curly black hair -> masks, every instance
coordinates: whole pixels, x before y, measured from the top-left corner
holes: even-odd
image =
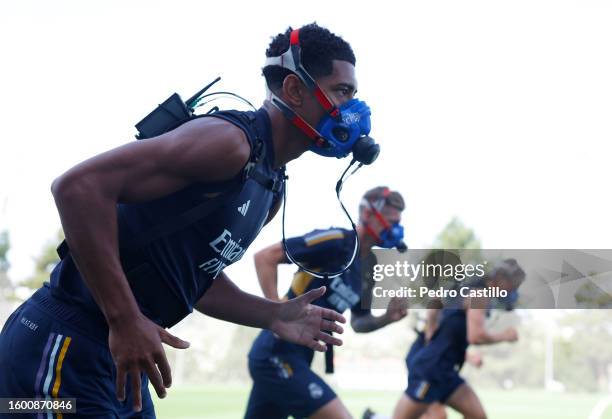
[[[332,60],[347,61],[355,66],[356,58],[350,45],[340,37],[315,23],[311,23],[300,28],[299,36],[302,64],[314,79],[331,74],[333,70]],[[263,74],[269,87],[274,90],[281,88],[285,77],[292,72],[279,66],[265,66],[263,70]],[[279,56],[289,48],[290,36],[293,29],[289,27],[284,33],[279,34],[273,38],[266,52],[267,57]]]

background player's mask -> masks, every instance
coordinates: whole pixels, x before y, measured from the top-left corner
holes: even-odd
[[[379,236],[379,246],[385,248],[397,248],[401,251],[407,246],[403,243],[404,233],[404,228],[399,223],[395,223],[390,225],[381,232]]]
[[[364,203],[368,206],[374,215],[383,227],[383,229],[378,235],[366,222],[365,226],[367,234],[368,234],[376,240],[378,246],[384,248],[397,248],[398,251],[403,252],[407,250],[407,245],[403,242],[404,234],[404,229],[399,222],[391,224],[385,219],[377,208],[371,201],[364,199]],[[381,209],[384,205],[384,200],[381,200]]]
[[[510,290],[506,296],[507,297],[497,297],[497,300],[500,305],[504,308],[509,311],[514,309],[519,298],[519,294],[517,290]]]

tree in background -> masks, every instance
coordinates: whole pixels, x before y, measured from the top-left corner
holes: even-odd
[[[560,381],[570,390],[605,391],[612,381],[610,370],[612,363],[612,351],[610,351],[610,343],[612,339],[612,311],[604,309],[574,310],[560,320],[561,332],[555,341],[555,370],[556,378]]]
[[[432,247],[438,249],[481,249],[481,242],[477,237],[473,229],[466,227],[458,217],[453,217],[451,220],[437,236]]]
[[[56,249],[58,245],[64,238],[63,230],[59,229],[54,240],[48,242],[43,248],[40,254],[34,258],[35,264],[35,269],[33,275],[19,284],[20,285],[34,290],[40,288],[44,282],[49,280],[49,276],[51,272],[60,260],[57,254]]]
[[[8,275],[8,271],[10,266],[7,256],[10,246],[10,241],[8,231],[2,231],[0,234],[0,300],[5,299],[9,299],[13,294],[13,286],[10,280]]]

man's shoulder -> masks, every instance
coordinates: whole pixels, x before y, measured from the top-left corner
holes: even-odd
[[[198,141],[212,141],[217,142],[226,149],[243,148],[250,151],[250,142],[245,130],[231,120],[211,115],[206,117],[201,117],[195,118],[183,124],[184,132],[182,134],[190,137]]]
[[[184,169],[193,173],[193,181],[198,182],[215,182],[229,180],[239,172],[249,160],[251,153],[251,144],[245,131],[235,124],[227,120],[215,117],[201,117],[190,120],[168,134],[169,146],[176,157],[174,163],[171,161],[167,164],[186,164],[190,167]]]
[[[329,243],[340,243],[344,239],[345,239],[350,232],[347,230],[340,228],[331,227],[327,229],[316,229],[308,233],[303,236],[306,246],[314,246],[314,245],[328,242]]]

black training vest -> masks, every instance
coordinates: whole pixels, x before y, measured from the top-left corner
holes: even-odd
[[[266,111],[262,108],[255,112],[221,111],[208,116],[227,120],[244,130],[251,146],[251,159],[241,174],[231,181],[218,184],[193,184],[168,196],[145,203],[117,205],[121,263],[140,308],[147,317],[164,327],[170,327],[186,317],[222,270],[242,257],[267,220],[270,210],[280,197],[284,179],[284,168],[275,170],[270,120]],[[55,296],[81,305],[91,313],[102,315],[73,262],[64,242],[58,250],[62,259],[51,274],[51,289]]]

